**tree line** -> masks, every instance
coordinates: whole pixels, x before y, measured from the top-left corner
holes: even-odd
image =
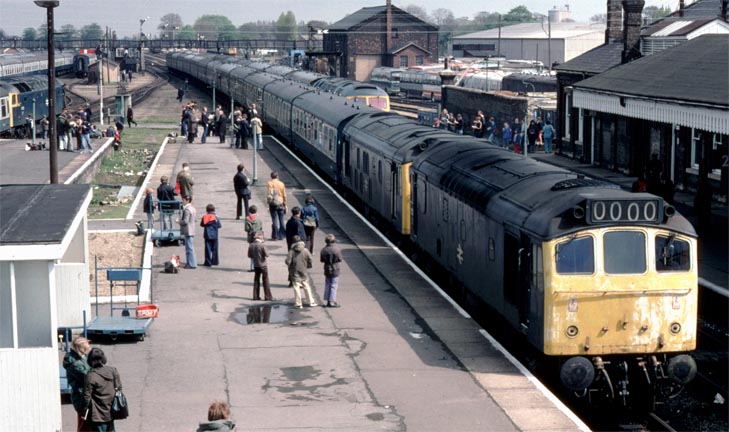
[[[290,10],[280,14],[277,20],[248,22],[237,26],[227,17],[222,15],[202,15],[192,23],[185,24],[178,13],[168,13],[162,17],[157,28],[158,34],[149,36],[155,38],[182,40],[258,40],[262,39],[277,40],[295,40],[301,35],[307,35],[313,31],[325,29],[330,23],[316,20],[297,22],[295,16]],[[424,7],[412,3],[403,9],[422,20],[439,27],[439,44],[440,52],[446,52],[452,37],[464,34],[525,22],[537,22],[547,18],[545,14],[529,10],[525,5],[518,6],[503,14],[497,12],[479,11],[471,17],[456,17],[451,10],[443,8],[436,9],[429,13]],[[93,23],[77,29],[71,24],[62,25],[57,35],[57,40],[71,40],[79,39],[96,42],[104,37],[104,32],[99,24]],[[46,24],[44,23],[35,28],[29,27],[23,30],[21,38],[25,40],[44,40],[47,36]],[[671,14],[671,9],[667,7],[648,6],[644,10],[644,16],[650,20],[656,20]],[[598,14],[591,18],[591,22],[606,22],[606,14]],[[0,37],[7,40],[14,38],[0,29]],[[138,39],[138,34],[131,37],[123,37],[122,40]],[[112,31],[112,38],[116,40],[116,34]]]

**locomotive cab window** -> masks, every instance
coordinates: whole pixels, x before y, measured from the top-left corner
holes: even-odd
[[[643,274],[646,270],[646,239],[644,233],[636,231],[615,231],[605,233],[603,240],[603,247],[604,265],[606,273],[611,274]]]
[[[594,253],[594,239],[590,236],[577,238],[576,236],[557,244],[556,249],[556,264],[557,272],[561,274],[590,274],[594,273],[595,266]]]
[[[690,270],[690,247],[689,243],[683,240],[676,239],[675,235],[666,236],[662,235],[657,235],[655,241],[656,270],[660,272],[685,271]]]

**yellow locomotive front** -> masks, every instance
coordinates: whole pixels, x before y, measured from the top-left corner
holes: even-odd
[[[621,363],[626,359],[635,359],[650,382],[663,375],[680,384],[690,381],[696,372],[696,364],[690,356],[681,354],[695,349],[697,326],[697,240],[691,231],[673,230],[659,200],[631,201],[588,200],[584,207],[577,208],[575,212],[586,220],[586,229],[544,243],[544,315],[543,352],[548,355],[566,357],[561,373],[562,382],[572,390],[579,391],[588,388],[595,377],[606,376],[605,363]]]

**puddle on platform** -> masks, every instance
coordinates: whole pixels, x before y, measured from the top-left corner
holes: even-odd
[[[237,308],[230,316],[230,320],[242,325],[266,323],[281,323],[289,321],[289,312],[291,308],[289,305],[275,304],[266,304],[262,305]]]

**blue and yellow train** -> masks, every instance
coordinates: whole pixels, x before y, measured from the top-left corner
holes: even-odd
[[[634,407],[674,392],[693,379],[697,367],[689,353],[696,347],[697,317],[697,236],[690,223],[660,198],[646,193],[630,193],[612,185],[548,165],[470,137],[419,125],[403,117],[364,106],[298,81],[240,64],[231,64],[223,60],[176,53],[166,56],[169,69],[209,84],[216,79],[217,88],[243,104],[256,103],[265,124],[302,154],[324,175],[401,235],[409,238],[433,265],[430,269],[444,271],[453,287],[476,301],[485,318],[498,313],[512,330],[559,367],[555,372],[569,391],[586,398],[599,397]]]
[[[30,76],[0,79],[0,135],[10,136],[18,138],[27,136],[26,125],[26,116],[35,114],[35,123],[48,114],[48,78],[43,75],[32,75]],[[63,83],[56,79],[56,112],[61,112],[65,106]]]

